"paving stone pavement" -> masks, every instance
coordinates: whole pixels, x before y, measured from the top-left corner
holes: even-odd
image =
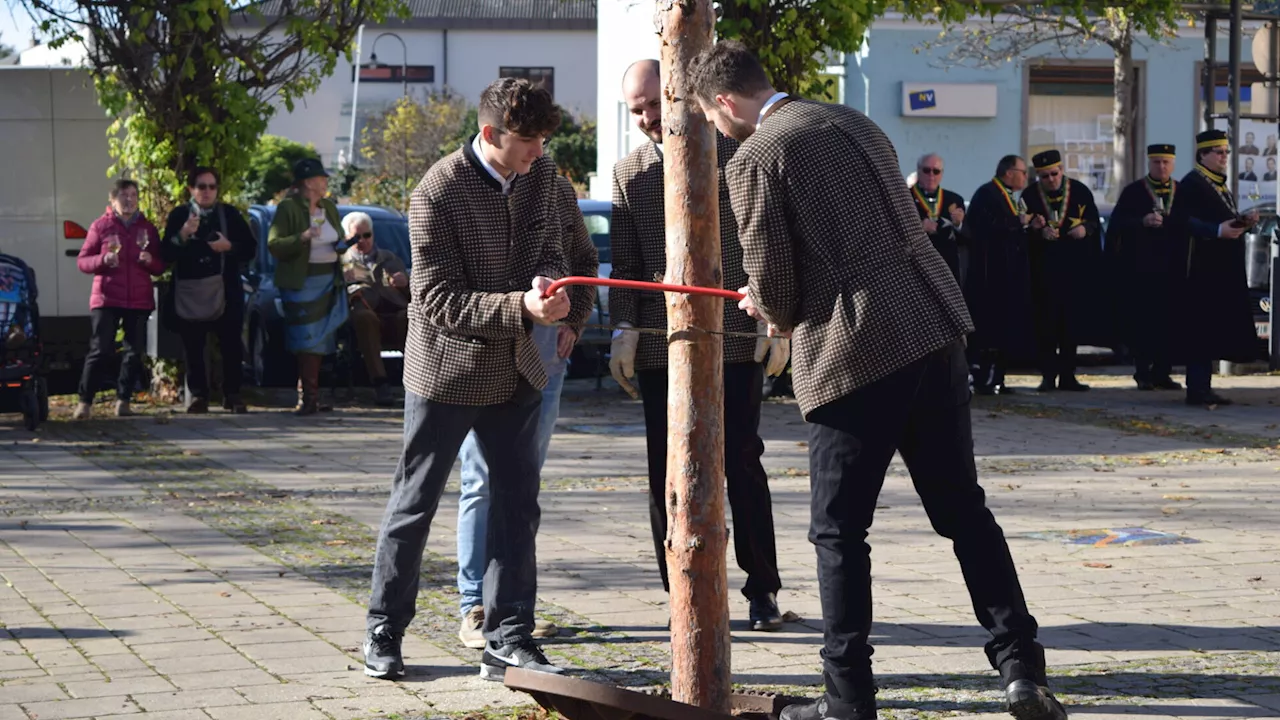
[[[279,411],[193,417],[160,413],[131,419],[49,423],[36,434],[0,428],[0,720],[97,717],[128,714],[141,718],[376,718],[523,713],[531,699],[476,677],[477,653],[458,644],[454,549],[456,484],[446,493],[430,539],[418,615],[404,646],[410,673],[401,684],[369,680],[360,671],[359,653],[372,543],[399,448],[400,418],[392,411],[342,407],[335,413],[301,420]],[[1092,378],[1096,391],[1082,395],[1022,395],[974,402],[975,444],[991,505],[1007,534],[1053,667],[1052,682],[1077,717],[1280,718],[1280,513],[1274,401],[1280,398],[1280,377],[1224,378],[1225,393],[1247,403],[1212,411],[1181,406],[1175,393],[1138,393],[1113,376]],[[565,628],[547,652],[590,678],[643,688],[666,682],[668,614],[649,539],[642,426],[638,405],[586,382],[571,382],[544,476],[538,612]],[[900,463],[885,486],[872,533],[876,604],[875,657],[884,718],[1005,717],[960,574],[947,542],[932,533]],[[746,600],[731,596],[734,682],[750,690],[816,693],[821,626],[807,521],[806,432],[793,403],[769,402],[763,416],[782,577],[781,605],[798,616],[778,634],[745,629]],[[1147,528],[1196,541],[1167,545],[1127,544],[1123,528]],[[1122,531],[1076,534],[1111,540],[1063,542],[1072,530]],[[730,585],[739,588],[744,576],[729,558]]]

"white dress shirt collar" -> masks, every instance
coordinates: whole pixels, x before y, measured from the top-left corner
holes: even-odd
[[[770,97],[762,107],[759,114],[756,125],[757,129],[759,128],[769,111],[776,103],[789,96],[784,92],[777,92],[772,96]]]
[[[511,191],[511,186],[516,174],[512,172],[510,178],[505,178],[492,167],[485,155],[482,148],[482,143],[481,136],[478,132],[472,144],[472,149],[480,163],[491,176],[500,183],[504,195],[509,195]]]

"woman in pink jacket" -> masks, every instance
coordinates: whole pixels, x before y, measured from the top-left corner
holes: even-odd
[[[159,253],[159,236],[157,230],[138,210],[139,192],[135,181],[122,179],[116,181],[110,192],[110,209],[90,226],[87,237],[78,257],[78,266],[81,271],[94,276],[90,305],[92,334],[79,387],[79,403],[73,415],[74,419],[88,419],[99,384],[101,366],[115,351],[116,329],[123,327],[123,353],[116,387],[117,399],[114,412],[118,416],[132,415],[129,405],[130,398],[142,371],[141,356],[145,320],[154,309],[152,276],[163,273],[165,264]]]

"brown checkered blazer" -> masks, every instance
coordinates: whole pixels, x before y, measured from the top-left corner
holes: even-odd
[[[888,138],[868,117],[851,108],[795,99],[777,107],[754,134],[743,143],[726,170],[733,209],[737,217],[752,300],[774,325],[793,330],[793,385],[803,414],[840,398],[964,336],[973,326],[956,280],[923,231],[912,197],[900,174],[898,157]]]
[[[610,232],[612,259],[611,278],[644,281],[662,281],[666,264],[663,159],[655,144],[650,142],[634,150],[614,166],[613,201]],[[743,268],[742,251],[724,177],[725,168],[739,145],[732,139],[717,134],[717,156],[723,287],[736,290],[746,284],[747,276]],[[668,329],[664,294],[615,288],[609,292],[609,312],[611,323],[629,322],[638,327]],[[655,333],[640,333],[636,359],[636,371],[666,369],[668,361],[666,337]],[[754,361],[755,339],[725,336],[723,344],[725,364]],[[757,323],[731,301],[726,301],[724,308],[724,331],[756,333]]]
[[[530,334],[531,324],[522,317],[522,296],[535,276],[563,277],[566,269],[559,239],[561,228],[554,162],[544,156],[535,162],[528,174],[516,178],[510,196],[503,195],[500,184],[481,166],[469,143],[432,166],[411,194],[409,217],[412,268],[408,334],[405,355],[404,384],[408,391],[434,401],[465,405],[494,405],[511,399],[520,376],[540,390],[548,381]]]
[[[556,175],[558,210],[561,227],[561,249],[567,263],[569,275],[596,278],[599,268],[598,251],[592,242],[577,200],[577,194],[567,177]],[[580,332],[594,307],[596,295],[596,287],[587,285],[569,287],[571,307],[569,315],[562,321]]]

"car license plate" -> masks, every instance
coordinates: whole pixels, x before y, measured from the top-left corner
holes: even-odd
[[[1258,337],[1262,339],[1269,339],[1270,335],[1270,322],[1255,322],[1255,329]]]

